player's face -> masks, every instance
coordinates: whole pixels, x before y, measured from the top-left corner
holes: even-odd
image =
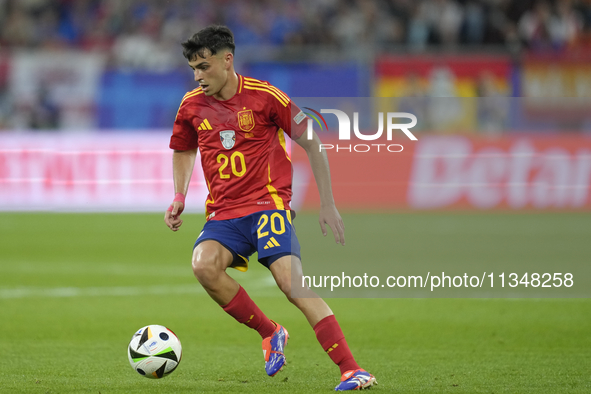
[[[194,75],[195,81],[199,83],[205,95],[217,97],[228,81],[228,77],[232,66],[233,55],[229,52],[221,51],[212,56],[210,51],[206,50],[203,57],[198,56],[189,62],[189,66],[194,70]]]

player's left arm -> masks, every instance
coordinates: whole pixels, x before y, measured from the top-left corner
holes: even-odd
[[[319,192],[321,204],[319,219],[320,226],[324,236],[327,236],[326,224],[330,227],[334,235],[336,243],[345,244],[345,237],[344,233],[345,227],[342,219],[336,207],[332,191],[330,172],[328,159],[325,151],[321,151],[320,147],[321,141],[314,131],[312,139],[308,139],[306,133],[302,135],[294,141],[306,151]]]
[[[327,235],[326,224],[330,227],[337,243],[345,245],[345,237],[344,233],[345,227],[342,219],[335,205],[332,190],[330,172],[328,160],[326,153],[320,150],[321,141],[315,132],[312,138],[308,140],[305,124],[306,116],[297,105],[287,98],[287,95],[275,88],[272,88],[274,92],[280,93],[279,96],[269,96],[268,107],[270,116],[277,126],[286,132],[288,136],[306,151],[319,192],[321,201],[321,205],[319,217],[319,223],[324,236]],[[280,96],[287,100],[279,100]]]

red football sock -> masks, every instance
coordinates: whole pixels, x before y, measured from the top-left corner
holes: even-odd
[[[260,334],[263,339],[272,335],[275,330],[275,326],[259,308],[249,296],[244,289],[240,286],[239,290],[235,297],[226,305],[222,306],[225,312],[226,312],[233,317],[240,323],[242,323],[249,327],[255,329]]]
[[[343,333],[334,315],[330,315],[323,319],[314,326],[314,329],[316,336],[322,347],[327,353],[334,363],[338,365],[342,374],[350,370],[354,370],[360,368],[354,359],[346,341]]]

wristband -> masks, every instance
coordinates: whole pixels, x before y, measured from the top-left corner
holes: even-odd
[[[183,203],[183,209],[180,210],[179,213],[183,211],[185,203],[185,195],[181,193],[176,193],[173,203],[175,202],[179,202]],[[168,212],[172,212],[173,210],[173,204],[171,204],[167,210]]]
[[[176,193],[175,197],[173,201],[174,202],[182,202],[184,206],[185,202],[185,195],[181,193]]]

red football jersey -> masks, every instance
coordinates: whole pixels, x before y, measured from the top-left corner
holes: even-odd
[[[206,96],[200,88],[186,94],[182,101],[174,125],[169,148],[182,151],[199,148],[202,166],[209,192],[206,204],[206,219],[225,220],[244,216],[263,210],[277,209],[290,210],[292,175],[291,161],[286,148],[285,134],[295,139],[304,133],[306,128],[305,115],[290,99],[286,94],[266,82],[238,75],[239,81],[237,92],[230,100],[222,101]]]

